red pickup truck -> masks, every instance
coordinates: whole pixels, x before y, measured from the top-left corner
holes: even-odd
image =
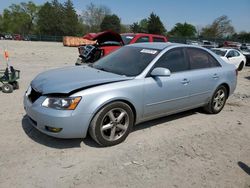
[[[91,33],[87,34],[82,38],[86,39],[96,41],[96,45],[87,45],[78,47],[79,55],[79,57],[76,63],[76,65],[80,65],[84,63],[92,63],[104,56],[105,56],[114,51],[122,46],[129,44],[147,42],[167,42],[167,38],[164,36],[152,34],[138,33],[124,33],[120,35],[120,34],[110,31],[103,31],[105,32],[95,33]]]

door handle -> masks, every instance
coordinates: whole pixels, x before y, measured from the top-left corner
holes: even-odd
[[[185,85],[189,83],[190,81],[189,80],[185,78],[186,79],[184,79],[180,82]]]
[[[218,74],[215,73],[213,76],[214,79],[218,79],[219,78]]]

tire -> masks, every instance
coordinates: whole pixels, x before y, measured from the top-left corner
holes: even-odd
[[[204,108],[205,111],[211,114],[216,114],[220,112],[223,108],[225,104],[228,97],[228,93],[227,89],[223,86],[219,86],[214,93],[209,103]]]
[[[91,136],[96,142],[102,146],[112,146],[120,143],[124,141],[130,132],[133,126],[134,122],[134,116],[133,112],[130,107],[130,106],[125,103],[121,102],[114,102],[105,106],[96,114],[92,120],[90,125],[89,132]]]
[[[19,83],[16,81],[15,81],[12,83],[13,87],[14,91],[15,89],[19,89]]]
[[[2,88],[2,92],[5,93],[12,93],[13,91],[13,86],[11,84],[7,83],[5,84],[3,84]]]
[[[242,70],[244,66],[244,62],[241,62],[238,68],[238,71],[241,71]]]

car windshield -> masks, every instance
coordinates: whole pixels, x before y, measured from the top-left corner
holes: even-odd
[[[97,69],[113,73],[121,75],[130,76],[136,76],[140,74],[149,64],[159,53],[159,50],[153,49],[143,48],[139,47],[125,46],[115,51],[109,55],[102,58],[93,64],[92,67]]]
[[[122,35],[121,36],[123,41],[125,45],[129,44],[131,40],[136,36],[131,34],[130,35],[126,35],[124,34]]]
[[[225,57],[226,51],[226,50],[212,49],[212,51],[218,55],[223,57],[224,55]]]

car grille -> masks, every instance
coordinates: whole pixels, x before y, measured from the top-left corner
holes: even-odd
[[[32,88],[30,95],[28,97],[31,102],[34,103],[42,94],[36,91]]]

